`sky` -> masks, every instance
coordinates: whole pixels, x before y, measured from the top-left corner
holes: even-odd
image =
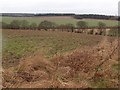
[[[95,14],[112,15],[118,15],[118,4],[119,0],[0,0],[0,13],[68,13],[85,14]]]

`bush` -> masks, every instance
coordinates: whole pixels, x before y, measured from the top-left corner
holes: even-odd
[[[9,27],[10,25],[4,22],[0,22],[0,26],[2,26],[0,28],[5,29],[9,29]]]
[[[60,24],[57,28],[62,30],[63,32],[66,28],[66,25],[64,24]]]
[[[91,30],[87,33],[89,34],[93,34],[94,32],[95,31]]]
[[[106,33],[105,30],[104,32],[103,30],[102,35],[104,35],[105,37]]]
[[[77,21],[77,27],[81,29],[85,29],[89,27],[88,26],[87,22],[83,21],[79,21],[78,23]]]
[[[74,28],[74,25],[69,23],[70,24],[66,24],[65,26],[68,32],[73,32]]]
[[[29,22],[25,20],[24,20],[20,21],[21,26],[20,24],[20,29],[29,29]]]
[[[30,29],[35,30],[37,29],[37,24],[36,23],[32,23],[31,25],[30,23]]]
[[[120,36],[120,34],[117,29],[113,29],[115,30],[111,29],[108,33],[108,36]]]
[[[104,29],[106,26],[106,24],[102,22],[99,22],[98,25],[99,30],[100,29]]]
[[[18,20],[13,20],[10,24],[9,28],[12,29],[20,29],[21,25],[21,22]]]
[[[39,24],[38,28],[39,30],[42,29],[46,30],[50,29],[54,29],[55,27],[55,23],[48,21],[43,21]]]

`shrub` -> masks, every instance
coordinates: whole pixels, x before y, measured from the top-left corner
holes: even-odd
[[[31,23],[30,25],[30,29],[35,30],[37,29],[37,24],[35,23]]]
[[[108,36],[120,36],[120,32],[119,34],[118,30],[114,29],[115,30],[111,29],[108,33]]]
[[[71,31],[69,32],[73,32],[74,28],[74,25],[70,23],[68,24],[65,25],[65,26],[68,32]]]
[[[55,24],[53,22],[47,21],[43,21],[39,24],[38,28],[39,30],[42,29],[46,30],[50,29],[54,29],[55,28]]]
[[[13,29],[20,29],[21,25],[21,22],[18,20],[14,20],[10,23],[10,27],[8,28]]]
[[[21,26],[20,24],[20,29],[29,29],[29,22],[25,20],[24,20],[20,21]]]
[[[102,22],[99,22],[98,25],[99,30],[100,29],[104,29],[106,26],[106,24]]]
[[[88,26],[87,22],[83,21],[78,21],[80,22],[76,22],[78,23],[76,24],[78,28],[83,29],[88,28]]]
[[[93,34],[94,32],[95,31],[91,30],[87,33],[89,34]]]
[[[0,22],[0,26],[2,26],[0,28],[5,29],[9,29],[9,27],[10,25],[4,22]]]

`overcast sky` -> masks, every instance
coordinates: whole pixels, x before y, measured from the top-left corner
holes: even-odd
[[[79,14],[77,13],[82,14],[102,14],[113,15],[117,15],[118,13],[118,1],[120,0],[0,0],[0,12],[3,13],[74,13]]]

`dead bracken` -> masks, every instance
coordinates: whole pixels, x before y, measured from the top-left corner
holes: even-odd
[[[34,56],[21,61],[20,62],[17,66],[7,69],[4,70],[3,75],[4,79],[3,80],[3,84],[4,88],[50,88],[93,88],[98,87],[98,88],[102,87],[107,88],[105,87],[114,88],[118,88],[118,80],[117,78],[119,74],[118,74],[116,69],[111,66],[115,65],[114,66],[118,64],[117,58],[118,58],[117,54],[118,48],[118,43],[117,39],[112,40],[112,42],[110,42],[110,39],[112,38],[106,37],[98,45],[90,49],[85,49],[77,50],[65,55],[60,55],[55,57],[48,60],[47,60],[40,54],[39,53]]]

